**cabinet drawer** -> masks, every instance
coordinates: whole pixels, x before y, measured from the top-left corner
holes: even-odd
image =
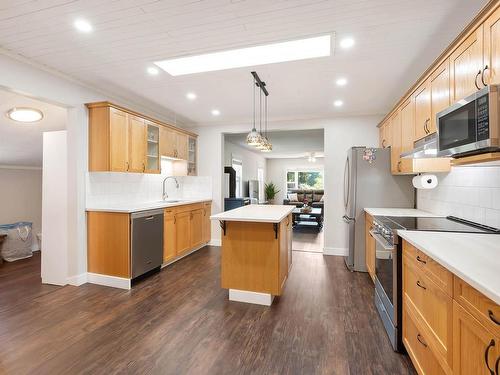
[[[475,289],[458,277],[454,275],[454,299],[464,308],[484,325],[489,330],[497,336],[500,336],[500,306]]]
[[[429,278],[447,294],[453,297],[453,274],[434,260],[406,241],[403,242],[403,252],[417,262],[419,268],[423,270]]]
[[[453,336],[452,298],[436,285],[416,263],[413,259],[406,255],[403,258],[403,298],[406,302],[405,307],[411,308],[413,315],[417,317],[424,335],[428,338],[427,343],[443,366],[451,371],[452,363],[452,334]]]
[[[403,307],[403,342],[414,365],[419,375],[426,375],[424,374],[434,375],[447,374],[442,368],[433,353],[430,349],[426,335],[418,326],[416,322],[418,318],[412,315],[410,310],[405,304]]]

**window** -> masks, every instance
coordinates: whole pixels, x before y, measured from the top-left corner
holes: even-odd
[[[242,160],[238,159],[237,159],[233,157],[232,160],[232,168],[235,170],[236,174],[236,189],[235,194],[237,198],[242,198],[243,190],[242,166]]]
[[[323,170],[288,170],[287,173],[287,179],[286,184],[287,190],[294,189],[323,189],[324,185]]]

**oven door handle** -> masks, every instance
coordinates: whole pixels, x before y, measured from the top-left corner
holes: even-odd
[[[392,252],[394,248],[394,245],[389,244],[386,239],[377,232],[376,233],[373,229],[369,232],[375,240],[384,250]]]

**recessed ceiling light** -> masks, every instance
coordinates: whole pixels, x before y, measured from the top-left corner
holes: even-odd
[[[211,112],[212,115],[215,116],[219,116],[221,112],[219,112],[221,111],[217,109],[213,109]]]
[[[157,68],[153,67],[148,67],[147,70],[148,74],[153,75],[157,75],[159,74],[159,70]]]
[[[85,33],[90,33],[93,29],[92,25],[87,21],[83,19],[78,19],[76,20],[75,20],[73,26],[79,31]]]
[[[8,118],[15,121],[28,123],[40,121],[43,117],[43,112],[33,108],[19,107],[10,109],[7,113]]]
[[[342,100],[335,100],[333,104],[334,104],[335,107],[340,107],[344,105],[342,104],[344,104]]]
[[[155,64],[173,76],[237,68],[290,61],[329,56],[331,52],[331,35],[324,35],[322,36],[284,42],[218,52],[192,56],[171,59],[155,62]]]
[[[195,93],[191,92],[190,92],[186,94],[186,98],[190,100],[194,100],[198,97],[197,96]]]
[[[338,78],[336,81],[337,86],[345,86],[347,83],[347,79],[345,78]]]
[[[350,48],[355,45],[355,41],[354,39],[350,37],[345,37],[347,38],[343,38],[340,42],[340,47],[344,49],[346,49]]]

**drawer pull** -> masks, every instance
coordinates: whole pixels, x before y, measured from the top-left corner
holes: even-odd
[[[424,260],[420,258],[421,257],[417,255],[416,260],[424,264],[428,263]]]
[[[419,334],[417,334],[417,339],[423,346],[427,348],[428,345],[424,342],[426,341],[423,341],[422,336]]]
[[[425,290],[428,289],[422,285],[421,284],[419,280],[416,282],[416,284],[417,286]]]
[[[489,349],[495,346],[495,341],[492,339],[487,347],[486,347],[484,355],[485,362],[488,369],[491,375],[495,375],[495,372],[489,366]]]
[[[500,325],[500,321],[496,319],[492,310],[488,310],[488,313],[489,317],[495,324]]]

